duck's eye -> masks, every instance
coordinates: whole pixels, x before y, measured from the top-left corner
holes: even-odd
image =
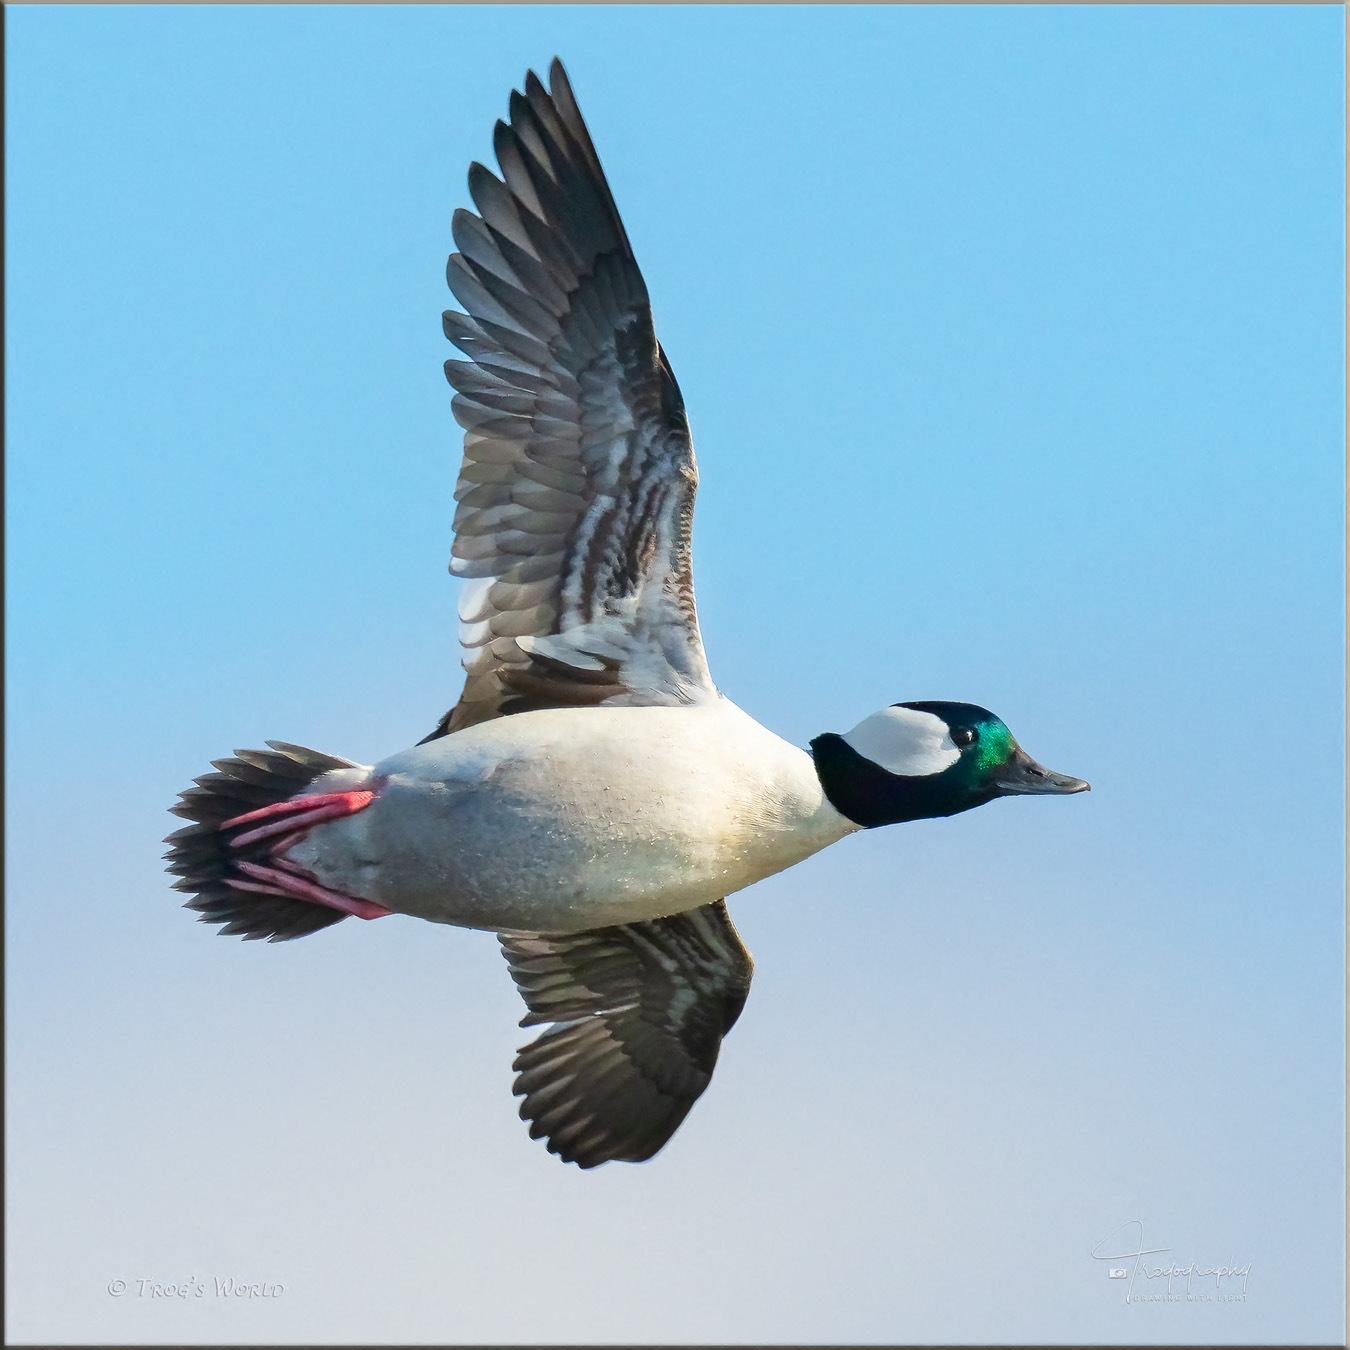
[[[976,738],[976,732],[971,728],[963,727],[951,730],[950,735],[952,741],[958,748],[964,748],[972,744]]]

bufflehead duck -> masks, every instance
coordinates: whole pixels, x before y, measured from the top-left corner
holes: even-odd
[[[467,580],[459,603],[467,678],[461,698],[423,742],[370,767],[278,741],[219,761],[170,809],[193,823],[169,836],[169,868],[192,908],[223,934],[276,941],[303,936],[352,916],[369,919],[395,913],[496,933],[528,1012],[521,1024],[548,1028],[514,1060],[521,1115],[555,1154],[582,1167],[651,1158],[668,1140],[709,1083],[722,1040],[742,1011],[753,968],[723,899],[862,828],[959,813],[1003,795],[1081,793],[1088,783],[1042,769],[989,710],[964,702],[899,702],[800,750],[767,731],[718,692],[710,677],[696,619],[689,540],[697,476],[683,398],[654,331],[647,291],[562,65],[554,59],[548,90],[532,71],[493,138],[502,178],[473,163],[468,186],[479,213],[456,211],[447,281],[465,311],[444,314],[445,335],[470,359],[446,361],[455,416],[465,431],[451,572]]]

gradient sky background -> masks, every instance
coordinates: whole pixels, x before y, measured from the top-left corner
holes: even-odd
[[[774,9],[11,7],[8,11],[9,1339],[74,1342],[809,1341],[1341,1342],[1343,1293],[1341,768],[1342,12],[1338,7]],[[654,298],[657,327],[686,395],[703,474],[695,550],[702,624],[715,678],[739,705],[797,744],[900,698],[966,698],[994,708],[1044,764],[1092,780],[1087,798],[1021,801],[859,837],[733,900],[757,980],[707,1095],[656,1161],[580,1174],[527,1139],[508,1089],[519,1005],[493,938],[396,918],[273,946],[218,939],[179,909],[159,859],[174,796],[215,757],[275,736],[370,762],[422,737],[459,692],[449,528],[459,441],[440,367],[450,217],[514,85],[558,52],[567,63]],[[1251,1264],[1245,1303],[1131,1303],[1089,1250],[1129,1220],[1179,1265]],[[208,1294],[181,1302],[138,1296],[136,1281],[197,1278]],[[281,1281],[281,1298],[229,1300],[211,1281]]]

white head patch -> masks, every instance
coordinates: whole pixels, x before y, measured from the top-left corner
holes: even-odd
[[[888,707],[868,717],[842,737],[859,755],[893,774],[911,777],[932,775],[943,771],[959,759],[960,751],[951,740],[946,723],[939,717],[931,713],[900,707]]]

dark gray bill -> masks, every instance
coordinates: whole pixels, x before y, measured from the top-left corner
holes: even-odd
[[[1028,756],[1019,748],[1011,759],[996,772],[995,783],[1001,795],[1024,794],[1071,794],[1090,790],[1090,784],[1083,780],[1049,771]]]

